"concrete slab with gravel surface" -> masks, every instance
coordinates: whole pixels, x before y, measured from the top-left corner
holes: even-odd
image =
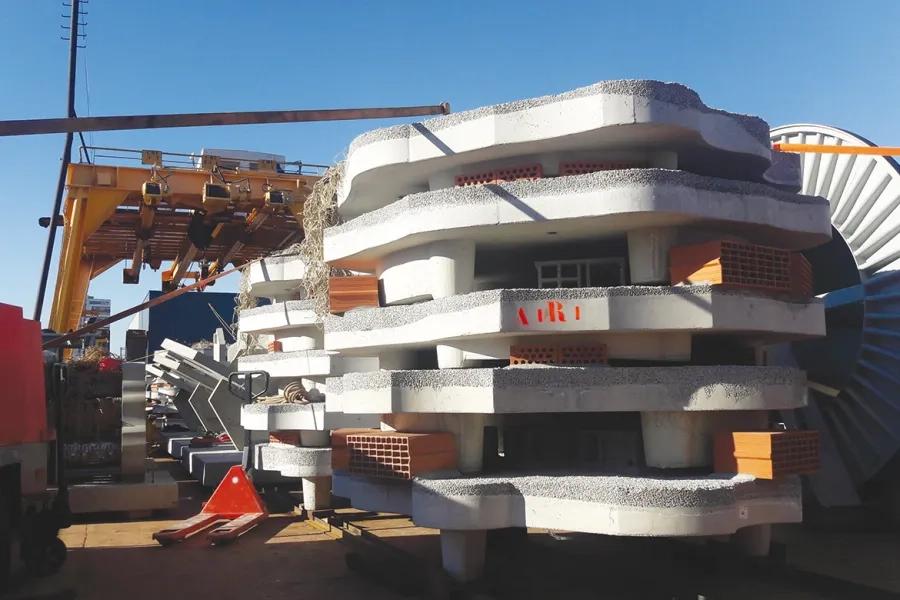
[[[343,215],[348,218],[379,208],[427,183],[432,174],[450,169],[459,170],[481,161],[559,151],[588,151],[583,160],[600,150],[615,148],[627,140],[629,148],[667,149],[679,151],[679,163],[702,166],[710,165],[750,180],[761,178],[771,161],[768,124],[760,118],[713,109],[704,104],[697,93],[683,85],[649,80],[608,80],[560,94],[483,107],[413,123],[374,130],[357,137],[349,147],[346,176],[337,197]]]
[[[256,469],[275,471],[286,477],[303,478],[330,476],[332,472],[331,465],[331,456],[332,452],[330,447],[321,448],[296,446],[282,443],[272,442],[256,445]]]
[[[389,371],[385,370],[353,374],[327,379],[328,395],[337,397],[344,414],[431,413],[460,414],[493,414],[636,411],[640,412],[756,410],[783,410],[803,407],[807,401],[806,375],[803,371],[789,368],[750,366],[613,367],[600,366],[580,367],[552,367],[530,365],[502,368]]]
[[[517,245],[525,237],[541,237],[554,230],[554,241],[599,238],[642,228],[700,226],[713,221],[717,230],[745,235],[753,242],[797,251],[829,242],[831,235],[829,203],[823,198],[783,192],[763,184],[701,176],[682,171],[662,169],[625,169],[572,176],[437,190],[414,194],[325,230],[324,260],[350,268],[396,251],[441,240],[465,238],[497,245]]]
[[[713,332],[772,338],[818,336],[825,335],[824,303],[818,299],[799,301],[760,292],[731,290],[715,286],[697,284],[689,286],[624,286],[604,288],[536,289],[502,289],[463,294],[415,304],[350,310],[342,316],[330,316],[325,319],[325,348],[343,353],[364,352],[371,353],[394,348],[427,346],[439,343],[497,336],[516,337],[515,343],[528,343],[528,336],[536,335],[611,332],[624,333],[671,332],[706,333]],[[538,322],[534,316],[539,309],[546,311],[548,302],[559,302],[567,317],[566,322]],[[530,317],[526,324],[520,319],[520,310]],[[578,319],[573,311],[578,308]]]
[[[407,508],[415,525],[445,530],[480,530],[513,527],[531,527],[621,536],[698,536],[731,534],[741,528],[758,524],[799,522],[802,517],[799,479],[791,478],[777,482],[759,480],[747,475],[675,476],[639,477],[595,474],[590,475],[559,472],[465,476],[454,474],[433,474],[417,477],[406,486],[336,471],[333,476],[335,492],[350,499],[354,506],[370,510],[392,510]]]

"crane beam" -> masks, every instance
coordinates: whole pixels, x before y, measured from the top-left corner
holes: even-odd
[[[384,119],[447,114],[451,111],[448,103],[436,105],[405,107],[309,110],[230,112],[208,113],[59,118],[0,121],[0,137],[64,133],[192,127],[332,121],[349,120]]]

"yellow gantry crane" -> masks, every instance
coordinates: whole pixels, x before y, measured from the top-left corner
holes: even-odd
[[[130,262],[123,271],[123,283],[137,284],[144,265],[158,271],[165,262],[172,266],[162,272],[162,290],[171,291],[184,280],[203,278],[232,264],[237,266],[300,239],[304,201],[319,176],[308,172],[310,167],[320,169],[325,167],[261,160],[241,161],[246,167],[229,168],[220,156],[202,155],[195,166],[183,155],[153,151],[135,151],[107,148],[93,148],[107,158],[140,158],[141,166],[75,163],[68,168],[67,193],[62,211],[63,239],[49,326],[59,333],[77,328],[91,280],[124,260]],[[189,271],[193,263],[200,263],[200,271]]]
[[[122,275],[124,283],[137,283],[144,264],[159,270],[163,261],[171,261],[171,267],[162,274],[163,291],[172,291],[185,279],[203,279],[224,271],[229,264],[239,266],[276,249],[283,248],[302,236],[303,204],[318,176],[303,172],[304,165],[251,158],[254,168],[226,167],[221,157],[201,155],[199,164],[177,165],[172,158],[189,156],[149,150],[135,151],[97,147],[101,151],[138,154],[142,167],[81,163],[69,165],[66,174],[66,198],[63,206],[62,174],[52,215],[40,222],[51,229],[34,318],[39,320],[56,227],[62,225],[64,233],[49,327],[61,334],[77,328],[90,281],[125,259],[132,262]],[[0,137],[76,132],[370,119],[382,119],[445,114],[451,112],[447,102],[436,105],[406,107],[121,116],[0,121]],[[200,262],[200,272],[188,271],[195,260]],[[69,163],[66,152],[63,166]]]

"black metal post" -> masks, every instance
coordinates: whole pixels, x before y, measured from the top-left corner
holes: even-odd
[[[73,133],[67,133],[60,168],[55,199],[52,212],[37,298],[33,316],[33,320],[40,322],[43,308],[50,266],[54,248],[57,225],[57,216],[60,212],[71,155],[71,151],[73,143]],[[77,54],[79,35],[78,31],[80,16],[79,0],[71,0],[71,10],[69,36],[68,94],[67,99],[67,118],[75,118],[75,103],[77,60]]]

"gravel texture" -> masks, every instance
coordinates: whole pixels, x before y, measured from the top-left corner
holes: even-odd
[[[269,404],[255,403],[242,406],[242,412],[249,414],[287,414],[307,412],[325,413],[325,404],[318,402],[309,404]]]
[[[270,443],[257,445],[257,462],[258,468],[273,471],[280,471],[282,475],[290,477],[313,476],[307,473],[313,468],[323,473],[330,473],[331,453],[331,447],[320,448],[294,446],[285,443]]]
[[[266,314],[281,313],[291,311],[312,311],[315,307],[314,301],[310,300],[295,300],[270,304],[242,310],[240,313],[240,318],[246,318]]]
[[[802,189],[802,166],[800,154],[773,150],[772,153],[772,163],[768,170],[764,173],[763,177],[766,181],[776,185],[792,186],[798,189]]]
[[[419,123],[401,125],[374,130],[358,136],[350,145],[348,154],[365,145],[388,139],[406,138],[421,135],[420,129],[436,132],[461,123],[493,115],[508,114],[559,102],[596,95],[616,95],[635,96],[666,103],[682,108],[696,110],[703,113],[723,115],[734,120],[754,138],[766,147],[770,145],[770,125],[757,116],[739,114],[711,108],[704,104],[695,91],[681,84],[649,80],[611,80],[600,82],[563,93],[483,107],[424,120]]]
[[[512,495],[561,499],[624,506],[665,508],[727,506],[741,500],[763,497],[801,498],[799,478],[792,478],[779,482],[762,481],[748,475],[715,475],[703,477],[624,476],[612,475],[585,475],[560,473],[530,475],[514,474],[472,477],[420,476],[413,480],[413,492],[441,496],[493,496]]]
[[[506,289],[488,290],[406,305],[360,308],[349,311],[342,316],[327,316],[324,323],[326,332],[366,331],[403,326],[437,314],[458,312],[496,303],[505,304],[519,304],[525,302],[547,300],[578,300],[617,297],[679,296],[687,297],[710,294],[718,296],[741,296],[749,298],[773,298],[768,294],[729,289],[703,284],[676,286],[623,286],[600,288]],[[811,301],[801,301],[785,295],[781,301],[797,304],[807,304]]]
[[[628,169],[604,171],[582,175],[519,181],[509,183],[441,189],[409,195],[384,207],[361,215],[345,223],[325,230],[325,238],[388,222],[400,216],[407,216],[429,212],[445,206],[470,206],[492,204],[504,201],[503,196],[507,194],[520,199],[536,198],[569,194],[584,194],[593,192],[642,187],[659,187],[681,188],[692,191],[706,191],[745,196],[760,196],[788,203],[828,206],[828,201],[824,198],[780,191],[765,184],[703,176],[683,171],[653,168],[649,169]]]
[[[291,352],[280,352],[243,356],[239,359],[241,363],[262,363],[280,360],[288,360],[296,358],[301,359],[328,356],[332,355],[332,352],[325,350],[302,350]]]
[[[295,261],[303,261],[298,250],[292,246],[287,249],[273,253],[265,257],[262,263],[274,264],[278,264]]]
[[[498,368],[390,371],[386,370],[346,374],[340,378],[327,378],[327,385],[331,394],[399,387],[415,389],[450,387],[537,388],[575,388],[664,385],[672,397],[687,398],[702,393],[701,387],[717,385],[725,386],[727,396],[736,402],[747,396],[758,392],[762,387],[776,385],[804,385],[806,376],[803,371],[787,367],[749,366],[610,367],[602,366],[574,367],[530,365]]]

